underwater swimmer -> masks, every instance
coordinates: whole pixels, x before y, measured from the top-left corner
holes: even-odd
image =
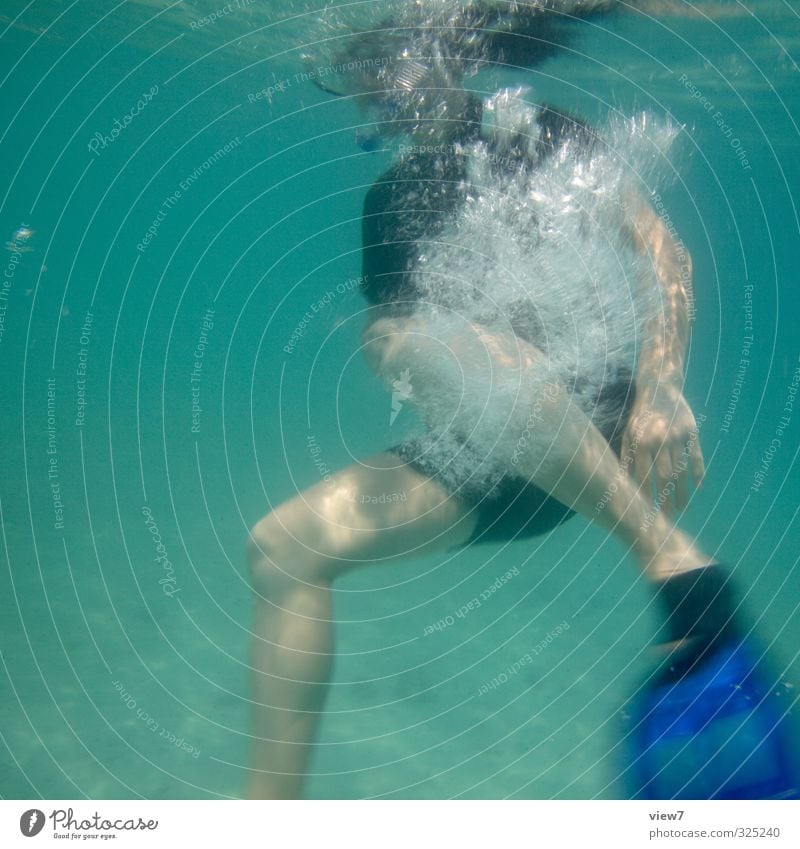
[[[545,533],[577,513],[613,534],[630,550],[667,605],[670,635],[688,668],[715,637],[703,603],[719,584],[719,569],[694,540],[674,526],[667,509],[653,510],[652,488],[667,495],[663,507],[683,507],[704,473],[697,422],[682,392],[689,331],[687,257],[650,206],[632,194],[622,200],[633,250],[651,264],[662,307],[650,321],[633,371],[620,364],[599,380],[592,401],[603,413],[596,426],[591,410],[575,401],[580,374],[572,382],[555,379],[546,340],[537,330],[537,319],[522,310],[506,317],[509,328],[479,321],[465,311],[444,339],[434,313],[420,308],[419,264],[470,196],[468,164],[459,152],[473,142],[489,145],[498,182],[521,172],[535,179],[538,170],[557,158],[593,158],[598,140],[587,126],[553,109],[537,109],[523,133],[485,133],[485,103],[452,85],[445,91],[423,86],[425,69],[415,76],[415,88],[404,102],[410,70],[396,67],[380,100],[393,102],[388,129],[410,133],[417,148],[396,163],[369,191],[364,208],[364,271],[372,317],[364,333],[364,353],[371,368],[390,388],[400,375],[411,375],[412,388],[403,396],[424,411],[451,390],[435,364],[443,359],[443,345],[465,380],[493,387],[508,378],[516,389],[522,424],[535,411],[531,434],[500,453],[507,473],[492,481],[490,497],[469,487],[469,474],[457,480],[441,475],[432,458],[414,440],[344,469],[279,506],[252,528],[248,557],[256,599],[252,664],[254,671],[254,744],[248,791],[250,798],[301,798],[316,729],[324,706],[334,653],[332,586],[337,577],[355,568],[473,544],[526,538]],[[430,36],[424,55],[427,69],[453,74],[442,58],[457,49]],[[458,445],[470,451],[471,409],[456,425]],[[519,29],[532,33],[537,21],[526,12]],[[576,2],[572,11],[608,5]],[[728,614],[721,602],[713,610],[716,620]],[[543,17],[558,4],[539,3]],[[482,3],[456,4],[474,12]],[[514,105],[503,96],[492,105]]]

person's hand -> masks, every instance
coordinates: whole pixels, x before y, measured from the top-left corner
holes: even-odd
[[[673,501],[678,510],[684,508],[688,502],[690,479],[697,487],[701,484],[705,470],[695,417],[679,387],[669,380],[637,387],[637,396],[623,438],[621,456],[630,473],[640,483],[647,498],[652,498],[654,485],[656,505],[671,513]]]

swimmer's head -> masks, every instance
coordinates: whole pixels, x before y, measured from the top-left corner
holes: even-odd
[[[365,110],[381,136],[389,138],[408,132],[421,139],[427,136],[456,135],[475,118],[477,98],[464,89],[464,79],[486,66],[498,63],[531,67],[549,56],[567,37],[563,25],[583,16],[612,8],[619,0],[528,0],[524,3],[493,0],[382,0],[372,24],[356,30],[341,20],[337,9],[330,9],[321,23],[327,28],[327,37],[318,39],[319,52],[305,57],[309,79],[328,93],[351,98]]]
[[[404,135],[412,135],[418,144],[430,139],[446,137],[459,138],[473,130],[476,134],[481,122],[482,104],[480,97],[462,88],[462,75],[443,62],[401,56],[389,62],[371,65],[372,71],[368,74],[366,60],[336,63],[342,70],[335,77],[317,76],[312,78],[322,90],[337,96],[352,98],[367,116],[368,124],[357,132],[356,141],[363,150],[375,150],[382,142]],[[309,66],[316,60],[306,58]]]
[[[418,134],[432,124],[461,120],[468,111],[471,97],[462,86],[463,75],[455,65],[439,56],[412,55],[407,46],[407,34],[396,31],[376,46],[372,38],[357,37],[347,50],[326,66],[316,57],[308,54],[304,57],[310,78],[321,89],[336,96],[352,98],[368,116],[381,136],[392,137],[405,133]]]

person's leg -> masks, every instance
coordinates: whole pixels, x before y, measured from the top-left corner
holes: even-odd
[[[546,451],[543,457],[541,437],[524,442],[513,456],[514,473],[531,482],[593,522],[614,533],[634,553],[647,577],[658,582],[673,574],[706,565],[711,561],[686,534],[676,528],[666,514],[653,512],[650,494],[641,492],[637,483],[620,466],[620,461],[603,436],[570,397],[564,387],[549,381],[537,385],[521,378],[513,384],[518,391],[516,403],[523,410],[536,410],[535,428],[546,437]],[[511,375],[540,368],[546,374],[549,362],[541,350],[515,336],[495,333],[465,322],[448,339],[418,316],[403,318],[378,318],[364,332],[364,352],[369,366],[387,384],[401,369],[407,368],[415,375],[414,395],[409,402],[424,405],[433,397],[458,396],[463,387],[449,387],[441,369],[432,369],[430,365],[449,357],[478,384],[477,369],[485,369],[484,385],[490,386],[500,374]],[[474,422],[461,422],[462,429],[468,433]]]
[[[659,582],[671,575],[709,564],[712,560],[700,550],[696,542],[676,527],[668,516],[653,509],[651,493],[640,491],[638,483],[625,471],[604,437],[561,388],[559,392],[548,392],[542,406],[555,436],[552,448],[544,462],[520,457],[519,464],[534,483],[586,518],[612,532],[631,549],[649,579]]]
[[[259,521],[251,533],[248,556],[255,596],[255,616],[252,647],[253,705],[253,741],[251,770],[247,792],[248,798],[300,798],[314,735],[324,703],[334,652],[331,582],[339,575],[352,568],[457,546],[469,540],[477,520],[464,503],[389,452],[332,475],[330,480],[319,483],[285,503]],[[399,498],[381,504],[376,498],[382,494]]]

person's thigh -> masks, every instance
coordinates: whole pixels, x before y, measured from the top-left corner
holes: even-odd
[[[285,568],[293,573],[304,572],[310,577],[332,579],[342,572],[354,567],[458,547],[471,538],[477,519],[475,513],[465,501],[447,492],[441,485],[390,452],[384,452],[338,471],[278,506],[255,525],[251,533],[251,557],[268,561],[273,568]]]

